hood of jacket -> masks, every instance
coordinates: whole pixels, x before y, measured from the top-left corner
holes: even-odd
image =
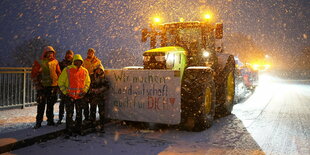
[[[55,55],[56,57],[56,52],[52,46],[46,46],[45,48],[44,46],[43,52],[41,58],[43,60],[45,55],[46,55],[47,52],[52,51],[54,53],[53,58],[53,60],[56,59]]]
[[[102,69],[100,70],[104,71],[104,67],[100,64],[101,65],[96,66],[94,70],[94,72],[98,69]]]
[[[81,60],[83,63],[84,61],[81,55],[79,54],[75,54],[73,58],[72,64],[73,63],[74,63],[75,60]]]

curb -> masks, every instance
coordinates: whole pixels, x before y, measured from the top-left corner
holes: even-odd
[[[2,134],[0,136],[0,154],[28,146],[33,145],[33,144],[42,142],[56,138],[64,134],[65,133],[65,129],[63,125],[61,125],[57,127],[51,127],[43,126],[39,129],[34,129],[30,128],[11,132]]]

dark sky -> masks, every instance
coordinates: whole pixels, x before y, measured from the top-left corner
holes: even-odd
[[[172,22],[177,21],[182,17],[186,20],[200,20],[203,13],[210,10],[214,13],[218,21],[223,21],[225,29],[224,36],[236,33],[241,33],[247,35],[252,38],[257,45],[267,53],[274,56],[285,57],[289,55],[296,54],[306,47],[310,46],[309,42],[310,28],[310,0],[179,0],[175,1],[155,0],[129,0],[127,3],[122,0],[37,0],[2,0],[0,3],[0,66],[4,66],[16,64],[12,62],[12,52],[15,47],[32,38],[42,38],[47,39],[59,46],[58,54],[62,57],[66,49],[70,49],[85,56],[87,49],[91,47],[96,49],[98,54],[99,58],[103,60],[105,66],[116,68],[126,65],[139,65],[142,59],[141,56],[142,52],[148,48],[147,44],[140,43],[140,31],[143,27],[147,27],[151,17],[155,15],[161,16],[165,22]]]

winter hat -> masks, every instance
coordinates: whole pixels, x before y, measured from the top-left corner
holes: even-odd
[[[104,71],[104,67],[100,64],[101,65],[96,66],[94,70],[95,71],[98,69],[102,69],[100,70]]]
[[[96,52],[94,48],[89,48],[88,51],[89,53],[91,51],[95,53]]]
[[[55,54],[56,52],[52,46],[47,46],[45,47],[44,48],[45,53],[46,52],[53,51]]]
[[[74,55],[74,52],[72,50],[68,50],[66,53],[66,54],[70,54]]]

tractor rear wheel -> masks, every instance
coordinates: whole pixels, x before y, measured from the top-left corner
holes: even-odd
[[[216,113],[217,117],[223,117],[231,114],[233,107],[234,103],[235,91],[235,68],[232,64],[231,66],[228,66],[228,68],[224,74],[224,79],[222,84],[217,95],[218,103],[219,106],[216,109]]]
[[[213,79],[213,71],[209,69],[195,69],[191,70],[186,70],[182,84],[182,125],[186,130],[193,131],[201,131],[212,126],[215,113],[215,99],[216,95],[215,90],[215,85]]]
[[[201,131],[211,127],[213,123],[215,112],[215,96],[216,96],[215,92],[215,88],[213,83],[206,88],[206,89],[202,97],[204,98],[204,100],[198,113],[195,120],[195,124],[193,130],[194,131]]]

